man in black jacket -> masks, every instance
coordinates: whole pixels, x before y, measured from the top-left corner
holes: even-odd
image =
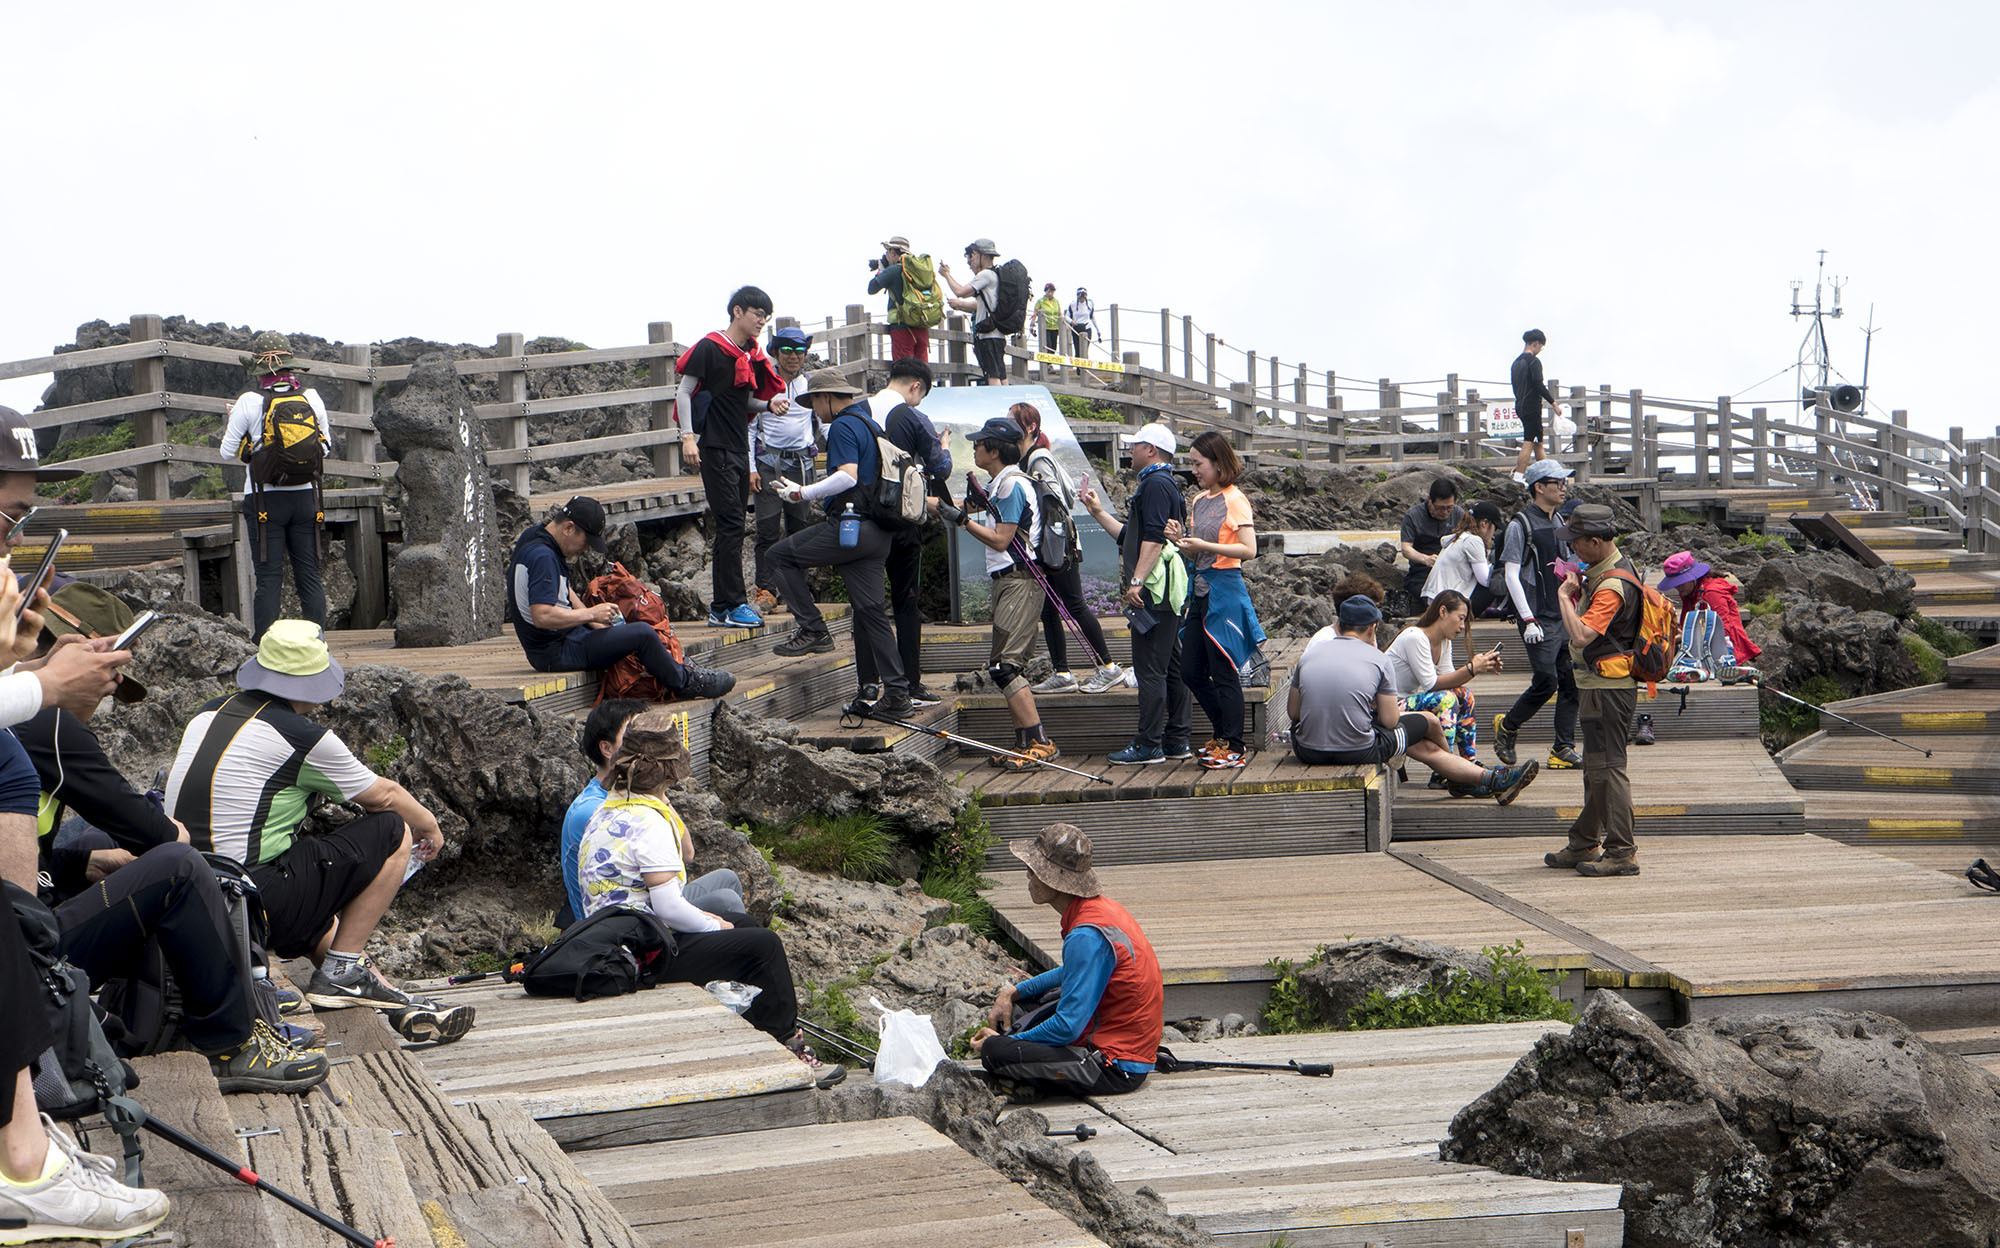
[[[1523,333],[1524,349],[1511,366],[1510,377],[1517,413],[1522,423],[1521,444],[1512,478],[1517,484],[1523,482],[1527,466],[1543,457],[1543,402],[1547,403],[1552,416],[1561,409],[1556,396],[1544,379],[1542,367],[1538,357],[1546,342],[1546,335],[1540,329],[1531,329]]]
[[[867,398],[871,417],[891,443],[924,464],[929,497],[949,500],[953,458],[928,417],[918,407],[933,389],[933,373],[926,361],[907,356],[892,362],[887,388]],[[937,526],[927,524],[921,527],[894,529],[885,569],[897,647],[914,706],[937,705],[940,696],[925,687],[921,679],[921,570],[925,545]],[[857,652],[857,675],[860,689],[855,703],[871,703],[882,694],[880,677],[871,653],[865,647]],[[848,708],[859,713],[858,704]]]

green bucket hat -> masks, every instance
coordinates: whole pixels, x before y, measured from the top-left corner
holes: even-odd
[[[101,587],[73,579],[53,593],[47,610],[43,612],[44,632],[54,639],[77,632],[87,638],[116,637],[131,625],[136,615],[124,601]],[[147,696],[146,688],[128,675],[121,675],[113,695],[119,702],[136,703]]]
[[[246,661],[236,672],[237,685],[248,690],[261,690],[289,700],[318,704],[334,701],[344,688],[344,670],[331,654],[318,624],[304,620],[282,619],[273,622],[262,637],[256,656]]]
[[[285,335],[271,331],[264,331],[254,336],[250,348],[251,354],[240,357],[243,366],[254,374],[265,375],[282,369],[293,372],[309,372],[307,365],[295,358],[291,344]]]

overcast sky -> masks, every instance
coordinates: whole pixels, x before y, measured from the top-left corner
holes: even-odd
[[[1666,395],[1786,399],[1801,327],[1787,317],[1789,279],[1810,278],[1817,248],[1849,283],[1832,345],[1837,368],[1859,381],[1862,323],[1875,305],[1873,400],[1929,429],[1993,430],[1982,402],[1998,264],[1990,241],[2000,145],[2000,7],[1989,4],[1043,4],[371,4],[10,4],[0,102],[5,272],[0,359],[42,354],[85,321],[147,311],[364,341],[409,336],[485,343],[505,329],[611,345],[643,341],[648,320],[671,319],[683,341],[719,325],[730,289],[754,281],[786,312],[813,321],[865,299],[866,262],[892,232],[954,263],[967,240],[988,234],[1042,280],[1155,314],[1125,327],[1155,363],[1162,305],[1241,346],[1360,379],[1502,378],[1526,326],[1544,328],[1552,377]],[[0,400],[32,405],[43,382],[0,385]]]

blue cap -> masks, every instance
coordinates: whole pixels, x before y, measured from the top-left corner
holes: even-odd
[[[785,347],[802,350],[809,348],[813,338],[796,327],[786,327],[774,331],[770,337],[770,350],[776,350]]]
[[[1532,462],[1524,472],[1524,485],[1531,490],[1534,485],[1543,480],[1567,480],[1573,473],[1558,461],[1551,459],[1543,459]]]
[[[1362,627],[1379,623],[1383,618],[1382,612],[1377,604],[1368,596],[1357,594],[1342,601],[1338,607],[1338,626],[1344,631],[1354,631]]]

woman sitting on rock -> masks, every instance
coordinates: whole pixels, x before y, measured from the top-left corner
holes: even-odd
[[[1470,608],[1465,596],[1454,590],[1445,590],[1433,597],[1422,617],[1401,632],[1386,652],[1396,677],[1397,691],[1408,710],[1432,712],[1444,729],[1446,749],[1471,761],[1477,759],[1477,712],[1471,683],[1478,675],[1502,669],[1498,650],[1471,655],[1467,665],[1456,665],[1452,639],[1468,627]],[[1443,777],[1433,772],[1432,787],[1445,788]]]
[[[797,1025],[797,1002],[786,952],[777,933],[752,925],[747,914],[713,914],[688,902],[686,863],[693,847],[684,822],[666,799],[669,788],[692,773],[691,759],[677,731],[670,726],[646,728],[637,719],[629,724],[611,767],[610,794],[587,825],[578,855],[578,873],[587,917],[613,905],[653,913],[677,934],[678,951],[656,973],[661,981],[703,985],[716,980],[737,981],[760,989],[744,1014],[749,1023],[782,1041],[813,1070],[818,1087],[830,1086],[846,1076],[843,1067],[819,1063]]]

